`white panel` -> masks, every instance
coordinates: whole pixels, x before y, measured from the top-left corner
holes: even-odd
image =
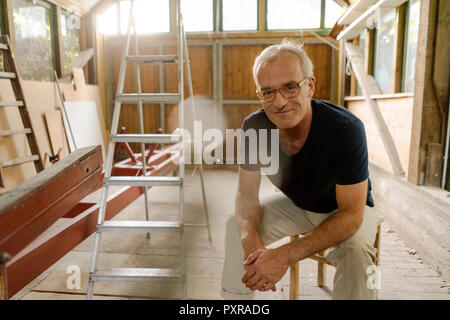
[[[101,145],[103,159],[106,159],[105,155],[105,151],[99,117],[95,101],[66,101],[64,105],[66,109],[67,115],[71,130],[72,131],[77,149],[90,146]],[[66,134],[68,138],[69,145],[71,153],[76,150],[72,140],[70,130],[68,130],[66,119],[64,119],[64,125],[66,129]]]

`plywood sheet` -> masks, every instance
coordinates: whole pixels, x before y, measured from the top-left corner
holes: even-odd
[[[61,112],[60,110],[49,111],[45,112],[45,117],[50,140],[53,153],[53,156],[57,154],[59,150],[61,150],[60,155],[61,159],[69,154],[69,149],[63,123]]]

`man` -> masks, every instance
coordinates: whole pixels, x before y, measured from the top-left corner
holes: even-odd
[[[222,283],[222,296],[227,299],[251,299],[256,291],[275,290],[275,284],[282,278],[289,266],[314,254],[329,248],[325,256],[336,268],[333,289],[333,299],[375,299],[376,291],[367,283],[375,260],[374,242],[376,233],[376,219],[370,189],[367,148],[364,126],[360,120],[344,108],[313,99],[315,80],[312,63],[299,43],[284,40],[281,44],[268,47],[254,60],[253,75],[263,109],[250,114],[243,122],[242,129],[278,129],[279,145],[279,171],[268,177],[281,191],[259,202],[259,191],[262,163],[251,164],[247,162],[240,165],[235,207],[235,216],[228,220],[226,228],[226,249]],[[304,234],[297,241],[272,249],[265,248],[270,244],[284,237],[297,234]]]

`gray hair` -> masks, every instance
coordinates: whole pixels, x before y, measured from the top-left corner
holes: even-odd
[[[257,82],[257,76],[261,68],[271,61],[284,52],[289,52],[293,54],[298,57],[302,69],[307,79],[313,77],[313,65],[311,61],[306,53],[303,49],[303,44],[296,41],[284,39],[281,43],[282,44],[272,45],[264,49],[256,58],[253,67],[253,76],[256,84]]]

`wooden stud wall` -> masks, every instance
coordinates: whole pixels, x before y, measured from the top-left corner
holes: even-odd
[[[227,43],[223,48],[223,68],[222,91],[224,100],[257,100],[255,93],[256,87],[253,80],[252,69],[254,59],[267,45],[247,45]],[[189,47],[189,53],[194,92],[196,96],[203,96],[213,99],[214,94],[213,71],[213,46],[209,44],[203,45],[193,45]],[[305,44],[304,48],[310,57],[314,65],[314,73],[317,79],[315,99],[331,100],[331,48],[325,44]],[[259,105],[245,104],[223,104],[223,117],[226,128],[240,128],[243,118],[260,107]],[[160,92],[158,64],[141,66],[142,92]],[[144,108],[144,124],[146,133],[152,133],[161,127],[160,120],[159,105],[152,105]],[[125,126],[130,133],[138,131],[137,116],[137,108],[133,105],[124,105],[118,127]],[[168,63],[164,68],[164,84],[165,92],[177,92],[177,65]],[[113,91],[115,93],[117,85],[121,54],[121,48],[115,46],[106,49],[111,51],[111,68]],[[128,63],[124,91],[126,93],[136,92],[136,81],[134,64]],[[176,106],[166,106],[166,132],[170,133],[175,129],[178,116]],[[141,47],[139,54],[158,54],[158,47]],[[176,46],[167,46],[163,49],[165,54],[176,54]],[[185,98],[188,98],[188,90],[185,78]]]

